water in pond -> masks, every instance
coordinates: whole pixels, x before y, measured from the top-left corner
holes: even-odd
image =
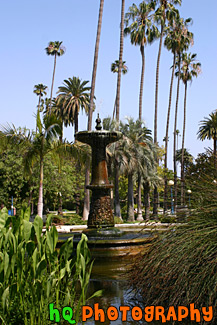
[[[132,308],[137,305],[143,309],[142,301],[140,297],[136,297],[132,288],[133,287],[129,287],[126,277],[128,271],[130,266],[130,262],[129,259],[118,257],[120,258],[113,259],[109,261],[107,260],[96,260],[93,268],[92,275],[89,287],[89,295],[98,290],[103,290],[103,295],[92,299],[87,304],[92,307],[98,303],[100,308],[102,308],[105,312],[111,306],[116,307],[118,311],[120,306],[128,306]],[[119,311],[119,316],[117,320],[111,322],[106,316],[103,324],[108,325],[109,324],[115,325],[128,324],[147,324],[144,320],[139,322],[135,322],[131,317],[131,313],[129,311],[127,317],[127,321],[121,321],[121,314]],[[93,317],[91,319],[85,322],[85,324],[90,325],[95,325],[102,324],[100,321],[95,321]]]

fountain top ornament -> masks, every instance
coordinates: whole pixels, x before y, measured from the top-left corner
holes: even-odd
[[[92,178],[91,183],[86,187],[92,191],[92,195],[90,208],[90,212],[88,218],[88,228],[110,227],[114,227],[114,218],[111,205],[110,191],[113,185],[109,183],[108,176],[107,164],[106,159],[106,146],[114,142],[118,141],[121,137],[123,133],[116,131],[108,131],[102,129],[101,120],[98,115],[96,122],[96,131],[82,131],[75,134],[75,139],[79,141],[87,144],[91,146],[92,152]]]

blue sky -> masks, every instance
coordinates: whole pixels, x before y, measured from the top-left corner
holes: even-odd
[[[9,0],[0,2],[0,27],[2,32],[1,39],[2,44],[0,68],[1,116],[0,124],[13,123],[17,126],[35,127],[34,114],[36,110],[38,99],[33,92],[34,85],[41,83],[47,85],[50,93],[51,82],[53,67],[53,57],[47,56],[44,50],[49,41],[62,41],[66,49],[65,55],[57,59],[56,73],[54,87],[54,96],[64,79],[78,75],[82,80],[91,80],[99,4],[100,0],[42,0]],[[193,18],[193,25],[189,28],[194,34],[194,46],[190,49],[190,53],[197,53],[197,57],[202,65],[202,74],[196,79],[188,89],[187,112],[186,146],[195,157],[200,152],[204,152],[204,147],[213,146],[211,141],[197,141],[198,122],[217,108],[217,66],[214,60],[217,56],[217,44],[216,39],[217,23],[215,16],[217,9],[217,0],[210,0],[205,2],[201,0],[183,0],[183,5],[179,8],[182,18]],[[112,115],[116,89],[117,75],[110,72],[111,63],[119,57],[119,35],[121,0],[105,0],[95,92],[97,108],[93,117],[95,121],[97,111],[102,118]],[[141,62],[141,55],[138,47],[131,45],[129,37],[124,39],[124,56],[129,72],[122,77],[121,92],[121,120],[126,116],[138,117],[138,103]],[[149,128],[153,130],[154,108],[155,74],[158,46],[158,40],[152,45],[145,48],[146,64],[143,104],[143,118]],[[158,134],[159,144],[163,144],[168,103],[169,86],[171,73],[172,55],[164,48],[162,52],[160,71],[159,99]],[[183,87],[181,87],[178,121],[178,129],[182,132],[183,110]],[[175,99],[175,91],[172,106],[169,150],[172,157],[172,139]],[[87,118],[83,112],[79,119],[79,130],[86,130]],[[71,126],[64,132],[69,141],[73,141],[73,130]],[[134,1],[126,0],[125,12]],[[136,5],[141,2],[136,0]],[[181,144],[181,136],[178,144]]]

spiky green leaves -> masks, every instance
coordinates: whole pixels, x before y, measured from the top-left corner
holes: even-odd
[[[201,72],[201,63],[196,60],[196,58],[197,54],[193,54],[184,52],[181,56],[181,69],[180,76],[184,84],[185,84],[189,81],[192,81],[193,77],[197,77]],[[177,70],[176,74],[176,76],[178,72]]]
[[[47,94],[46,92],[47,86],[42,84],[37,84],[39,85],[35,85],[34,88],[33,92],[38,96],[42,96]]]
[[[118,72],[119,62],[119,60],[115,60],[111,65],[111,72],[115,73]],[[126,61],[122,61],[121,68],[121,70],[122,74],[126,74],[128,71],[128,67],[126,65]]]
[[[176,53],[179,54],[188,49],[190,45],[194,44],[193,43],[193,33],[188,30],[188,26],[191,22],[192,20],[193,19],[189,18],[185,20],[182,17],[181,19],[179,14],[177,14],[173,20],[169,22],[168,26],[166,30],[167,34],[164,44],[168,50],[172,51],[172,53]]]
[[[124,31],[125,36],[129,34],[131,39],[131,43],[135,45],[146,45],[147,43],[151,43],[157,36],[157,27],[153,25],[155,4],[153,1],[149,3],[147,3],[144,1],[139,4],[139,8],[138,6],[137,8],[136,3],[129,7],[128,12],[125,16],[125,21],[126,27]],[[131,25],[129,25],[130,20],[131,21],[132,21]]]
[[[209,117],[205,117],[204,120],[200,121],[200,125],[198,133],[198,139],[202,140],[202,141],[206,139],[213,139],[217,137],[217,111],[213,112],[214,113],[209,114]]]
[[[82,81],[79,77],[75,77],[64,80],[63,86],[60,86],[58,91],[59,95],[57,97],[56,104],[57,109],[55,110],[56,114],[62,118],[63,122],[67,121],[68,124],[72,124],[76,123],[80,109],[84,109],[87,115],[89,111],[90,97],[90,87],[86,86],[89,81]]]
[[[47,55],[53,55],[51,56],[55,55],[60,56],[64,54],[66,50],[64,46],[62,46],[62,40],[61,42],[57,41],[53,41],[49,42],[49,43],[47,48],[45,48]]]

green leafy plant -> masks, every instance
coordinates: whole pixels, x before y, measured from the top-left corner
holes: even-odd
[[[84,234],[78,244],[75,256],[73,258],[73,238],[69,238],[57,251],[58,234],[55,226],[50,226],[51,218],[47,218],[46,229],[43,230],[43,220],[37,215],[33,224],[28,221],[27,211],[24,209],[19,217],[9,217],[5,208],[0,213],[0,318],[3,324],[17,324],[18,319],[20,324],[45,324],[49,323],[48,307],[49,303],[55,303],[56,308],[61,308],[64,306],[70,306],[74,312],[74,317],[77,323],[80,316],[80,305],[85,303],[87,291],[92,265],[90,255],[87,244],[87,238]],[[95,295],[101,294],[98,291]]]

